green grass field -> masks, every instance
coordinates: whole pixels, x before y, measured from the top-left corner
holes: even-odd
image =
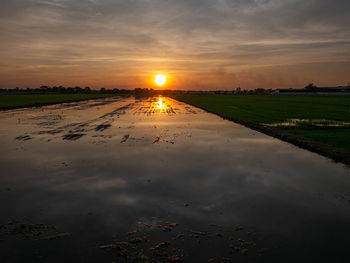
[[[349,150],[350,152],[350,128],[346,128],[348,129],[338,129],[314,130],[292,129],[287,131],[289,132],[299,136],[305,137],[310,139],[328,144],[339,148],[343,148]]]
[[[101,98],[115,96],[115,94],[43,94],[45,95],[37,94],[30,94],[26,95],[0,95],[0,109],[7,109],[23,107],[30,106],[39,106],[65,102],[76,101],[90,99]]]
[[[178,95],[173,98],[208,110],[223,115],[232,117],[239,120],[252,122],[264,125],[275,126],[287,132],[336,147],[346,149],[350,151],[350,97],[303,97],[295,96],[291,97],[283,96],[246,96],[224,95]]]

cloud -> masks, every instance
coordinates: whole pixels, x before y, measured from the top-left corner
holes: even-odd
[[[111,87],[117,85],[131,88],[140,85],[140,81],[156,71],[166,71],[177,79],[175,88],[215,88],[235,86],[232,76],[243,75],[248,71],[255,76],[247,88],[261,87],[261,78],[278,86],[299,85],[299,81],[287,80],[296,75],[298,66],[312,63],[326,67],[327,63],[338,69],[350,60],[350,2],[343,0],[334,1],[328,0],[178,0],[13,0],[4,0],[0,12],[0,55],[2,59],[0,66],[0,87],[29,86],[47,84],[93,85]],[[317,77],[311,67],[308,72],[315,77],[314,82],[319,84],[336,85],[346,83],[346,74],[350,76],[350,68],[340,74],[335,70],[337,81],[330,75]],[[280,66],[289,66],[293,72],[280,72]],[[264,73],[261,68],[268,68],[276,75]],[[203,77],[209,73],[211,77],[210,81]]]

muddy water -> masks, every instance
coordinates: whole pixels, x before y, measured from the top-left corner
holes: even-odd
[[[0,180],[0,262],[137,262],[266,262],[328,262],[337,259],[350,259],[350,172],[348,168],[322,157],[225,120],[188,105],[166,98],[114,98],[36,108],[0,112],[1,175]]]

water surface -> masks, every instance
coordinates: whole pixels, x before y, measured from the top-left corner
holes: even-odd
[[[348,168],[315,154],[220,118],[196,108],[169,98],[110,98],[36,108],[0,112],[1,173],[0,178],[0,262],[153,262],[176,262],[183,259],[187,262],[315,262],[347,262],[350,258],[350,173]]]

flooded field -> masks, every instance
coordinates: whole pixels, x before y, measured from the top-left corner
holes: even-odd
[[[347,262],[350,258],[350,169],[323,157],[228,121],[181,102],[161,97],[143,99],[118,97],[43,107],[0,112],[1,173],[0,182],[0,262],[232,262]]]

